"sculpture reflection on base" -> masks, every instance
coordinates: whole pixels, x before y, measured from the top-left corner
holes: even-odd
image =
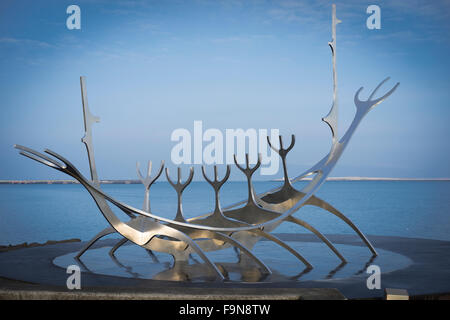
[[[361,101],[359,97],[362,87],[356,92],[354,100],[357,109],[353,121],[341,139],[338,139],[338,116],[336,58],[336,25],[341,22],[336,18],[335,6],[333,4],[332,19],[332,40],[329,44],[332,50],[333,72],[333,105],[328,115],[322,119],[330,126],[332,134],[332,146],[330,152],[311,168],[293,179],[289,179],[286,161],[287,154],[294,146],[296,138],[293,134],[290,146],[285,149],[280,135],[278,148],[268,139],[270,147],[278,153],[282,161],[284,176],[284,185],[259,195],[253,190],[252,177],[261,164],[260,156],[255,166],[251,168],[246,154],[246,167],[241,166],[235,159],[235,164],[246,176],[248,187],[248,199],[221,209],[219,195],[220,189],[229,177],[231,168],[228,164],[225,177],[218,181],[217,169],[214,165],[214,180],[209,179],[203,166],[202,171],[205,180],[213,187],[215,194],[215,208],[212,213],[185,220],[182,208],[182,193],[191,182],[194,174],[194,168],[190,168],[189,177],[182,183],[181,169],[178,168],[176,183],[172,181],[166,168],[167,179],[177,193],[178,200],[176,216],[173,220],[162,217],[151,211],[149,196],[151,186],[160,176],[164,167],[163,161],[155,176],[151,179],[151,162],[149,162],[146,178],[143,177],[137,164],[138,175],[145,188],[145,196],[143,210],[134,208],[111,197],[101,189],[95,163],[92,135],[92,124],[99,121],[98,117],[93,116],[88,105],[85,78],[80,77],[84,118],[85,134],[82,140],[86,147],[90,168],[90,179],[85,177],[65,158],[53,151],[46,149],[44,154],[23,146],[15,145],[22,155],[69,175],[79,181],[91,195],[110,226],[100,232],[78,253],[77,258],[81,257],[96,241],[109,234],[118,233],[123,237],[111,250],[111,256],[121,246],[130,241],[144,248],[150,253],[154,251],[168,253],[174,257],[175,263],[172,269],[173,280],[187,280],[180,275],[183,269],[192,269],[187,262],[191,254],[196,254],[204,263],[207,269],[200,269],[204,275],[221,281],[227,279],[227,270],[234,268],[217,265],[206,256],[205,252],[216,251],[231,247],[236,248],[239,256],[239,264],[246,266],[254,279],[261,279],[260,275],[269,276],[272,272],[266,264],[253,254],[251,250],[261,238],[267,239],[290,253],[304,265],[304,270],[300,274],[314,268],[303,256],[288,244],[270,233],[282,223],[286,221],[300,226],[315,234],[341,260],[341,265],[346,263],[346,259],[324,235],[306,222],[292,215],[305,205],[317,206],[333,214],[342,220],[354,230],[374,255],[377,254],[370,242],[352,222],[334,207],[313,195],[325,181],[341,156],[351,137],[366,114],[394,92],[399,83],[382,97],[372,100],[374,95],[387,78],[377,86],[366,101]],[[301,190],[296,190],[292,184],[308,176],[313,176],[312,180]],[[114,205],[128,215],[130,220],[126,222],[121,221],[112,210],[110,205]]]

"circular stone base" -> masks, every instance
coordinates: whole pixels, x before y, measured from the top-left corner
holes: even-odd
[[[198,256],[186,263],[174,263],[170,256],[157,253],[151,254],[136,245],[127,245],[121,248],[111,257],[107,252],[119,241],[115,239],[101,240],[95,245],[78,261],[72,257],[83,247],[84,243],[64,243],[16,250],[0,253],[0,277],[35,283],[41,285],[56,286],[65,291],[67,278],[66,267],[72,264],[79,265],[82,271],[81,280],[82,289],[94,288],[107,288],[111,290],[122,288],[130,288],[156,291],[160,288],[178,293],[184,290],[205,288],[205,292],[211,292],[211,289],[227,291],[231,288],[251,288],[262,293],[270,291],[269,288],[337,288],[348,298],[384,297],[384,288],[398,288],[408,290],[410,295],[418,295],[450,292],[450,242],[446,241],[380,236],[368,236],[380,255],[374,258],[358,237],[351,235],[329,235],[328,237],[348,261],[345,265],[322,243],[312,235],[302,234],[276,234],[308,259],[315,268],[307,272],[300,261],[283,249],[268,241],[260,241],[252,251],[256,256],[266,263],[273,272],[270,276],[263,275],[254,264],[247,261],[240,263],[236,253],[232,248],[206,254],[227,276],[227,281],[214,283]],[[381,289],[367,289],[367,278],[371,275],[366,272],[368,265],[378,265],[381,270]]]
[[[214,262],[225,276],[226,281],[241,282],[283,282],[334,279],[343,279],[358,275],[365,274],[367,267],[371,264],[376,264],[384,272],[389,272],[405,268],[413,263],[410,259],[397,253],[382,249],[378,250],[378,256],[373,256],[367,248],[353,245],[337,244],[336,247],[346,259],[346,263],[342,262],[327,246],[321,243],[294,241],[286,241],[287,244],[300,253],[313,265],[313,269],[307,269],[304,264],[286,250],[282,249],[272,242],[263,240],[256,244],[252,252],[270,268],[272,274],[267,274],[245,255],[241,256],[232,247],[207,253],[208,257]],[[52,261],[55,265],[65,269],[71,265],[79,265],[82,271],[102,275],[130,278],[175,281],[203,282],[215,280],[215,275],[198,256],[194,256],[188,261],[176,261],[169,255],[156,252],[150,252],[136,245],[130,243],[123,246],[113,254],[109,254],[114,244],[105,243],[102,247],[89,250],[79,259],[74,258],[78,252],[73,252],[57,257]]]

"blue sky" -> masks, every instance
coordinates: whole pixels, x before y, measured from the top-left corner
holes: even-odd
[[[194,120],[202,120],[204,128],[217,128],[223,131],[228,128],[278,128],[283,135],[295,134],[298,142],[288,158],[291,176],[305,170],[328,152],[331,143],[329,127],[320,120],[329,110],[332,100],[331,56],[327,42],[331,40],[331,1],[206,1],[22,1],[3,0],[0,4],[0,78],[1,115],[0,120],[0,179],[32,179],[65,178],[65,176],[21,156],[11,147],[16,143],[38,149],[49,148],[67,157],[86,173],[88,168],[85,150],[80,141],[83,131],[79,76],[86,76],[90,109],[102,119],[94,128],[94,141],[100,178],[107,179],[135,178],[135,162],[170,160],[170,152],[175,143],[169,140],[172,131],[178,128],[192,130]],[[400,87],[390,98],[370,113],[359,128],[334,172],[334,176],[409,177],[450,177],[449,117],[450,85],[449,75],[450,5],[449,1],[335,1],[339,20],[337,52],[341,135],[352,119],[354,112],[353,95],[361,85],[365,95],[387,76],[392,76],[384,90],[400,82]],[[67,30],[66,25],[66,9],[72,3],[81,7],[81,30]],[[375,3],[381,7],[381,30],[368,30],[366,7]]]

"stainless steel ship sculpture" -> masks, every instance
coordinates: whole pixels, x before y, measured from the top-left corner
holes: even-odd
[[[102,190],[95,163],[92,135],[92,125],[100,119],[92,115],[88,105],[85,78],[80,77],[84,120],[85,135],[82,140],[86,147],[90,168],[90,179],[81,174],[73,164],[56,152],[46,149],[44,154],[23,146],[15,145],[22,155],[62,172],[78,180],[90,194],[110,226],[100,232],[76,255],[79,259],[96,241],[109,234],[118,233],[123,237],[110,251],[111,256],[121,246],[129,241],[148,250],[167,253],[173,256],[175,261],[173,268],[178,269],[188,268],[187,260],[193,252],[202,259],[215,280],[226,280],[227,271],[210,260],[205,253],[231,247],[236,248],[240,258],[239,263],[252,264],[259,269],[261,274],[269,275],[273,272],[267,265],[252,253],[252,249],[259,240],[264,238],[287,250],[305,266],[305,271],[314,268],[303,256],[289,245],[271,233],[276,228],[283,222],[289,222],[305,228],[316,235],[344,264],[347,260],[325,236],[306,222],[293,215],[306,204],[319,207],[340,218],[355,231],[374,256],[378,254],[369,241],[350,219],[328,203],[314,195],[327,178],[341,156],[358,126],[367,113],[382,102],[395,91],[399,83],[380,98],[373,98],[379,89],[389,78],[382,81],[373,91],[367,100],[360,100],[359,96],[363,88],[357,91],[354,98],[356,113],[351,124],[342,137],[338,139],[338,113],[336,55],[336,25],[341,22],[336,17],[336,9],[333,4],[332,13],[332,40],[329,44],[332,54],[333,76],[333,102],[330,112],[322,120],[328,124],[331,130],[332,144],[330,152],[308,170],[290,180],[288,175],[286,157],[295,144],[295,136],[292,135],[290,146],[284,149],[282,137],[279,137],[279,148],[275,147],[273,142],[268,139],[269,146],[278,153],[282,161],[284,176],[284,185],[261,194],[255,194],[252,183],[252,176],[262,163],[259,156],[256,166],[250,167],[247,153],[245,167],[238,164],[235,157],[235,165],[245,174],[248,184],[248,197],[244,201],[222,208],[219,199],[220,189],[230,176],[230,165],[227,166],[225,176],[219,180],[215,165],[213,179],[208,177],[203,166],[202,171],[205,180],[214,188],[215,198],[215,210],[211,213],[190,219],[184,217],[182,206],[182,194],[193,178],[194,170],[191,166],[188,178],[183,183],[179,167],[176,180],[172,180],[167,167],[165,173],[169,182],[177,192],[178,200],[177,211],[174,219],[163,218],[151,210],[149,197],[150,187],[161,176],[164,166],[163,161],[156,174],[151,176],[151,162],[149,162],[146,177],[142,175],[137,163],[137,174],[145,187],[145,197],[143,209],[137,209],[113,198]],[[292,184],[308,176],[312,176],[312,180],[301,190],[296,190]],[[129,221],[122,222],[111,208],[112,204],[130,217]]]

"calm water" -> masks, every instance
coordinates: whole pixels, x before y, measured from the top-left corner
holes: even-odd
[[[330,203],[350,218],[366,234],[386,235],[450,240],[450,182],[444,181],[328,181],[322,187],[316,195]],[[23,242],[44,242],[48,240],[59,240],[71,238],[89,239],[107,225],[88,193],[79,185],[0,185],[0,245],[15,244]],[[213,207],[213,197],[212,188],[204,182],[193,182],[184,193],[183,205],[186,216],[190,217],[209,212]],[[308,222],[324,233],[334,233],[351,234],[352,230],[336,217],[320,209],[307,206],[295,214]],[[153,186],[151,192],[151,203],[152,211],[162,216],[173,218],[176,210],[176,195],[169,183],[161,182]],[[103,189],[112,196],[141,209],[144,189],[142,185],[104,185]],[[221,192],[221,204],[225,205],[246,198],[246,182],[228,182]],[[274,232],[306,232],[300,228],[287,223],[279,226]],[[266,191],[278,183],[272,182],[255,182],[256,192]],[[124,221],[128,220],[125,215],[120,214]]]

